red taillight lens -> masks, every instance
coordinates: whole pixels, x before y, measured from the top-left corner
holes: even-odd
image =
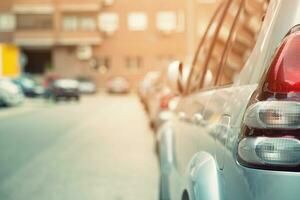
[[[160,102],[160,108],[163,110],[165,110],[169,108],[169,103],[174,96],[175,95],[169,94],[167,95],[165,95],[161,97]]]
[[[244,116],[243,126],[237,150],[239,163],[248,167],[279,170],[300,170],[300,32],[298,31],[290,34],[285,38],[278,49],[268,70],[254,95],[252,97]]]
[[[270,67],[267,78],[265,84],[266,88],[271,92],[283,93],[290,92],[300,92],[300,37],[300,33],[296,32],[286,37],[286,38],[278,50]]]

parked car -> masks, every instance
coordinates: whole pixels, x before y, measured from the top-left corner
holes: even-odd
[[[142,81],[140,85],[140,90],[139,94],[148,114],[150,122],[150,126],[155,130],[159,128],[163,124],[169,120],[172,115],[172,109],[170,109],[169,104],[171,101],[175,102],[177,101],[172,99],[176,99],[177,93],[173,93],[175,92],[170,89],[170,86],[167,80],[167,71],[163,71],[161,72],[149,72]],[[187,64],[182,72],[182,76],[180,81],[185,82],[190,68]],[[174,61],[170,63],[170,69],[173,70],[173,66],[177,67],[178,61]],[[181,68],[184,66],[180,66]]]
[[[81,94],[93,94],[97,92],[97,87],[95,83],[89,78],[83,77],[79,77],[81,78],[77,78],[77,79],[79,83],[79,90]]]
[[[20,104],[23,102],[24,98],[23,94],[20,88],[9,79],[5,78],[0,78],[0,105],[3,106],[15,106]]]
[[[19,86],[22,90],[25,96],[30,97],[40,97],[44,95],[45,93],[45,89],[39,84],[30,76],[26,75],[23,75],[13,80],[13,82]]]
[[[47,92],[47,97],[52,99],[56,101],[63,99],[69,100],[74,99],[77,101],[81,100],[80,99],[79,83],[77,80],[73,79],[56,79],[58,80],[54,80],[50,85]]]
[[[172,94],[174,93],[171,93],[161,96],[157,110],[154,112],[152,120],[150,125],[155,131],[159,129],[162,125],[166,123],[170,120],[172,119],[173,113],[178,103],[179,98],[177,97],[179,96]]]
[[[129,82],[126,78],[119,76],[117,77],[115,77],[108,80],[106,84],[106,89],[108,93],[117,94],[125,94],[129,92],[130,90],[130,86]]]
[[[144,104],[146,110],[149,117],[150,122],[150,126],[154,129],[155,129],[162,123],[166,120],[166,116],[169,116],[165,113],[168,113],[168,100],[170,100],[172,96],[174,96],[169,88],[166,83],[166,79],[165,72],[154,71],[146,74],[144,78],[141,82],[139,88],[139,95],[143,104]],[[165,114],[160,114],[160,112],[162,112]]]
[[[155,130],[162,124],[169,119],[169,103],[175,95],[172,92],[167,86],[163,87],[158,89],[160,90],[149,92],[150,95],[147,100],[147,109],[150,122],[150,126]]]
[[[300,196],[298,186],[300,182],[300,139],[299,135],[300,121],[299,113],[300,99],[300,14],[300,0],[284,0],[258,1],[251,0],[241,1],[231,1],[222,1],[205,32],[195,56],[187,84],[180,86],[184,88],[172,119],[158,130],[159,152],[161,175],[160,199],[203,200],[298,200]],[[211,74],[211,80],[205,84],[204,80],[209,69]],[[267,4],[267,10],[263,22],[261,20]],[[249,23],[249,19],[256,21],[256,25]],[[178,80],[169,80],[175,84]]]
[[[139,85],[138,92],[139,97],[140,97],[141,101],[145,106],[147,102],[147,100],[148,94],[150,90],[157,81],[159,81],[159,80],[161,76],[161,72],[159,71],[149,71],[142,80]]]

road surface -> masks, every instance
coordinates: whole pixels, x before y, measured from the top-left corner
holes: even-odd
[[[0,110],[0,199],[7,200],[155,200],[158,196],[158,165],[154,149],[154,136],[148,126],[147,118],[136,96],[118,96],[96,95],[83,98],[80,103],[61,103],[57,104],[36,100],[29,100],[22,106],[17,108]]]

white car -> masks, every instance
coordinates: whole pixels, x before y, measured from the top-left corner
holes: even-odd
[[[18,105],[22,103],[24,99],[24,96],[20,88],[9,79],[4,78],[0,78],[0,104],[6,106],[14,106]]]
[[[96,93],[97,89],[96,85],[92,82],[88,81],[79,81],[79,89],[80,93],[85,94],[92,94]]]
[[[130,92],[130,85],[129,81],[125,78],[120,76],[116,77],[115,77],[108,80],[106,84],[106,89],[108,93],[115,94],[125,94]]]
[[[160,78],[161,74],[161,72],[157,71],[151,71],[147,73],[142,80],[139,85],[138,92],[141,99],[142,103],[146,104],[147,102],[148,94],[151,89]]]

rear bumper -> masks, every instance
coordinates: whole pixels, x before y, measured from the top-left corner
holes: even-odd
[[[61,94],[56,94],[53,96],[58,97],[67,97],[65,98],[72,97],[79,97],[80,95],[76,93],[59,93]]]
[[[300,191],[299,187],[300,183],[300,172],[274,171],[248,168],[237,164],[235,169],[233,170],[228,169],[228,166],[224,169],[225,179],[226,184],[224,186],[223,191],[226,195],[226,200],[238,200],[242,199],[247,200],[265,200],[269,199],[276,200],[300,200]]]
[[[56,91],[51,93],[53,94],[52,95],[56,97],[79,97],[80,95],[79,91],[68,91],[70,92],[64,91],[59,91],[61,92]]]

